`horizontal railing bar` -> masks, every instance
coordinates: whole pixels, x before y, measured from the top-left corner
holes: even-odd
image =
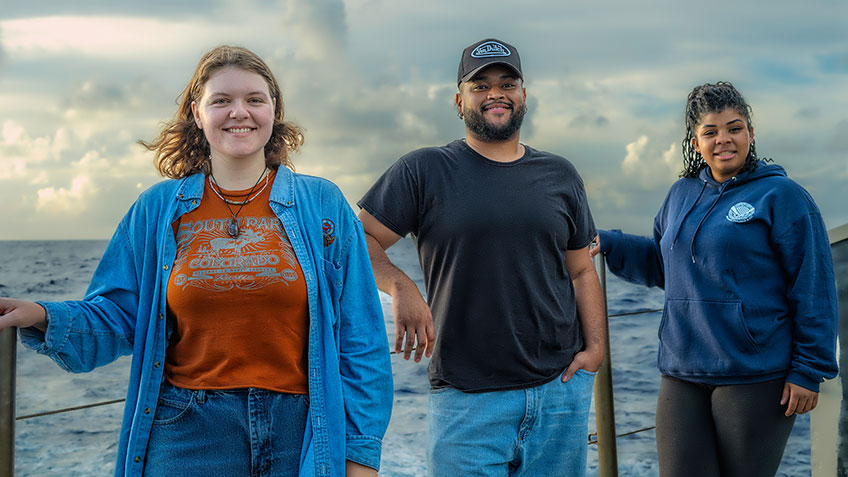
[[[612,314],[608,315],[610,318],[615,317],[628,316],[633,315],[650,313],[663,311],[662,307],[661,309],[640,310],[642,311],[628,312],[624,313]]]
[[[89,408],[113,404],[123,402],[126,400],[124,399],[118,399],[96,403],[89,404],[67,408],[26,415],[16,417],[15,420],[22,420],[67,412]]]
[[[647,431],[656,429],[656,425],[648,427],[616,435],[616,439],[617,438],[623,437]],[[589,438],[588,445],[598,444],[597,437],[597,432],[589,434]]]

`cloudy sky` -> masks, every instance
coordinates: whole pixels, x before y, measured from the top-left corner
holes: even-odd
[[[153,138],[162,122],[174,115],[176,99],[204,52],[220,44],[246,45],[267,60],[282,85],[288,117],[306,129],[306,146],[294,157],[298,172],[324,176],[338,183],[352,204],[398,156],[417,147],[444,144],[465,132],[453,109],[457,63],[462,47],[492,35],[519,47],[525,72],[529,111],[521,142],[568,157],[584,176],[597,226],[646,234],[665,193],[681,169],[682,110],[687,93],[698,83],[732,80],[752,104],[758,151],[786,168],[817,200],[829,229],[848,222],[848,23],[848,1],[834,0],[748,2],[610,1],[524,0],[520,2],[420,0],[299,0],[230,2],[148,0],[144,2],[46,0],[6,4],[0,14],[0,239],[106,239],[140,191],[159,181],[151,156],[135,142]]]

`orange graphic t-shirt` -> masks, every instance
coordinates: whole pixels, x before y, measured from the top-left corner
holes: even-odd
[[[271,171],[267,180],[260,181],[251,195],[251,200],[238,211],[240,205],[227,205],[215,192],[207,177],[201,204],[173,224],[177,243],[177,255],[168,284],[167,300],[171,316],[177,322],[166,355],[165,376],[171,384],[190,389],[228,389],[252,387],[297,394],[307,394],[307,355],[309,320],[306,285],[301,268],[283,225],[270,208],[269,197],[274,175]],[[239,191],[219,191],[228,199],[239,202],[247,198],[249,190]],[[227,233],[233,213],[237,213],[239,233],[234,239]]]

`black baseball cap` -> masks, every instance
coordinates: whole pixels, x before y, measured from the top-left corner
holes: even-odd
[[[464,49],[459,65],[457,82],[469,81],[476,74],[485,67],[495,64],[502,64],[512,69],[518,76],[518,78],[523,79],[519,55],[517,50],[514,46],[496,39],[490,38],[479,41]]]

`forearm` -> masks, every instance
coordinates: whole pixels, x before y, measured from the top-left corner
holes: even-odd
[[[385,233],[383,242],[366,232],[365,236],[372,268],[378,288],[392,296],[392,312],[395,322],[395,352],[404,352],[403,359],[410,359],[413,348],[415,352],[415,361],[419,362],[422,356],[430,357],[434,348],[435,332],[431,312],[416,284],[402,271],[392,264],[385,252],[385,248],[396,242],[401,237],[390,232]],[[374,218],[363,213],[366,222],[377,223]]]
[[[603,353],[605,349],[606,331],[606,320],[604,299],[597,273],[592,269],[585,269],[572,278],[574,288],[578,317],[586,349]]]
[[[378,475],[376,470],[349,460],[346,460],[346,466],[345,473],[346,477],[375,477]]]
[[[791,277],[786,292],[786,299],[789,313],[792,317],[792,363],[787,381],[817,392],[821,381],[835,377],[838,371],[836,350],[839,315],[835,273],[826,230],[819,214],[808,214],[792,223],[788,231],[774,240],[786,277]]]
[[[662,260],[656,239],[623,233],[619,230],[606,231],[598,230],[601,251],[606,257],[606,265],[613,274],[629,282],[651,287],[656,286],[664,289],[664,274]]]
[[[401,270],[392,263],[388,257],[385,251],[377,239],[365,232],[365,237],[369,255],[376,282],[378,289],[392,296],[396,296],[397,292],[402,289],[413,289],[417,290],[415,283]]]

